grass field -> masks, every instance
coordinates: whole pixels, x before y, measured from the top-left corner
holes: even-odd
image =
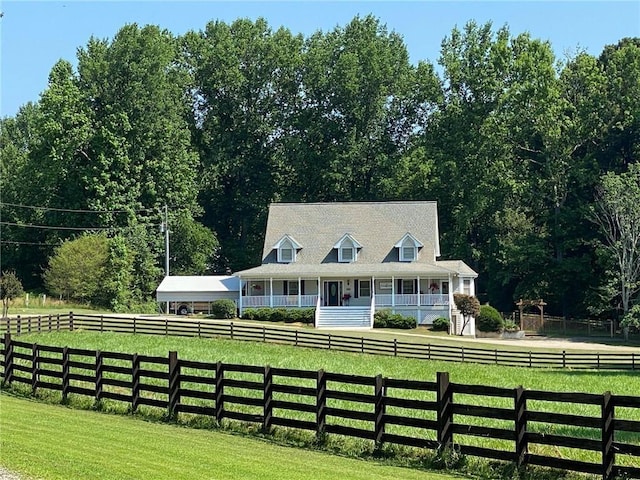
[[[390,378],[434,381],[438,371],[449,371],[452,383],[471,384],[512,388],[522,384],[527,389],[567,392],[580,392],[601,394],[608,390],[617,395],[637,395],[640,390],[640,376],[637,372],[533,369],[462,363],[451,363],[300,348],[280,345],[226,340],[83,332],[83,331],[22,335],[20,341],[105,351],[136,353],[144,355],[165,356],[169,350],[177,350],[181,359],[217,362],[234,363],[314,370],[323,369],[327,371],[372,376],[379,374]],[[551,402],[529,401],[528,407],[535,410],[596,417],[600,414],[600,406]],[[541,423],[530,427],[540,433],[599,439],[599,430]],[[599,453],[540,445],[536,445],[531,447],[535,453],[598,463]],[[494,407],[513,408],[513,399],[458,395],[456,400],[464,403]],[[513,446],[507,441],[459,435],[456,441],[468,444],[508,450]],[[500,428],[512,428],[513,421],[464,418],[468,422]],[[357,455],[358,449],[367,450],[355,439],[337,446],[351,455]],[[640,411],[619,409],[615,416],[632,420],[640,420]],[[120,403],[107,409],[125,413],[128,405]],[[633,463],[637,458],[619,456],[623,464]],[[86,407],[91,406],[91,398],[87,397],[78,405]],[[637,441],[620,434],[618,440]],[[367,428],[363,425],[352,424],[345,420],[346,425]],[[422,399],[431,399],[426,391]],[[58,394],[50,394],[53,401]]]
[[[431,361],[320,350],[281,345],[227,340],[101,333],[75,331],[23,335],[19,337],[21,341],[106,351],[123,352],[165,356],[169,350],[178,350],[180,358],[200,361],[237,363],[312,370],[325,369],[326,371],[373,376],[379,374],[388,377],[400,379],[434,380],[438,371],[449,371],[452,382],[513,388],[521,385],[529,389],[597,393],[609,392],[620,395],[636,395],[640,390],[640,374],[632,371],[602,371],[547,369],[534,369],[452,362]]]
[[[0,398],[0,466],[29,477],[50,480],[60,479],[109,480],[127,479],[184,480],[201,479],[261,479],[265,480],[298,479],[322,479],[385,480],[392,478],[445,480],[468,477],[409,469],[341,457],[324,453],[280,446],[256,439],[212,431],[188,429],[172,425],[147,422],[125,416],[106,415],[88,411],[74,410],[61,406],[44,404],[3,394]]]

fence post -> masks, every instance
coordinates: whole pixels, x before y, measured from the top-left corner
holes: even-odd
[[[324,436],[326,428],[326,399],[327,401],[326,392],[326,380],[325,371],[321,369],[317,373],[316,396],[316,434],[319,440]]]
[[[176,419],[178,415],[178,407],[180,400],[180,389],[181,385],[180,370],[180,365],[178,359],[178,355],[177,351],[169,351],[169,361],[168,384],[169,389],[168,404],[168,413],[171,418]]]
[[[68,398],[69,391],[70,385],[70,380],[69,376],[70,372],[69,357],[68,347],[65,346],[63,349],[62,358],[62,401],[63,403],[67,402]]]
[[[32,316],[30,316],[26,319],[28,320],[27,325],[27,329],[28,333],[31,333],[32,327],[31,328],[32,322]]]
[[[397,356],[397,340],[398,339],[394,338],[394,356]]]
[[[295,346],[298,346],[298,331],[296,328],[295,333]]]
[[[437,422],[438,426],[437,439],[439,443],[439,448],[441,449],[449,447],[453,445],[453,434],[452,430],[453,416],[453,394],[448,372],[437,372]]]
[[[527,411],[525,391],[523,387],[519,386],[514,390],[515,421],[515,443],[516,463],[519,468],[526,464],[528,446],[526,434],[527,426],[527,420],[526,411]]]
[[[138,407],[140,398],[140,361],[137,353],[134,353],[132,359],[132,412],[136,411]]]
[[[562,355],[562,367],[565,368],[566,368],[566,351],[563,350]]]
[[[168,318],[165,318],[165,336],[168,336]]]
[[[374,408],[375,412],[375,427],[374,439],[377,450],[382,447],[384,431],[385,431],[384,417],[385,411],[385,396],[384,379],[380,374],[375,377],[375,390],[374,394],[375,400]]]
[[[37,389],[39,377],[39,359],[38,361],[39,348],[37,344],[32,344],[32,370],[31,374],[32,378],[31,379],[32,395],[35,395]]]
[[[328,334],[328,348],[330,351],[331,347],[331,334]]]
[[[270,366],[265,366],[263,380],[263,430],[266,434],[270,432],[272,426],[273,406],[272,408],[273,392],[273,374]]]
[[[610,392],[603,393],[603,400],[601,409],[602,415],[602,472],[603,480],[610,480],[614,478],[615,451],[613,446],[614,440],[614,402]]]
[[[216,421],[220,424],[224,416],[224,366],[221,361],[216,363],[215,390],[215,413]]]
[[[96,351],[95,370],[95,401],[100,402],[102,398],[103,390],[103,374],[104,362],[102,352],[98,350]]]
[[[21,317],[19,314],[17,317],[17,330],[16,332],[17,336],[20,336],[21,332]]]
[[[361,337],[361,353],[364,353],[364,337]]]
[[[57,314],[56,323],[56,331],[59,331],[60,329],[60,314]]]
[[[41,315],[38,315],[38,333],[42,332],[41,331],[41,324],[42,322]]]
[[[232,322],[230,322],[230,339],[234,340],[233,339],[234,335],[234,323]]]
[[[4,368],[2,385],[10,385],[12,380],[13,371],[14,363],[14,348],[11,339],[11,334],[7,331],[4,336]]]
[[[74,330],[74,321],[73,312],[70,312],[69,317],[69,330],[72,331]]]

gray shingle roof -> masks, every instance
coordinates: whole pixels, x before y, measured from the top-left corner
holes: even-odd
[[[346,234],[350,234],[362,244],[358,257],[357,263],[363,265],[398,261],[397,250],[394,246],[408,232],[425,245],[420,252],[417,263],[434,264],[436,256],[440,255],[439,246],[437,208],[436,202],[350,202],[348,203],[275,203],[270,206],[263,252],[263,264],[276,263],[276,257],[272,248],[285,234],[291,235],[302,247],[298,254],[296,263],[300,265],[315,265],[327,263],[337,263],[336,250],[332,247]]]
[[[365,202],[331,203],[275,203],[270,206],[263,252],[262,266],[239,272],[244,277],[254,275],[286,278],[337,275],[361,275],[386,276],[406,274],[413,275],[438,275],[459,274],[476,276],[475,272],[462,261],[435,261],[440,254],[437,208],[436,202]],[[349,234],[362,244],[356,263],[338,263],[335,245],[345,234]],[[279,263],[273,246],[286,235],[293,237],[302,247],[297,254],[296,262],[289,264]],[[399,262],[396,244],[408,233],[423,244],[417,260],[413,262]]]

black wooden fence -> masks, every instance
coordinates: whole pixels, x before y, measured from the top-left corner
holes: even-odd
[[[225,337],[237,340],[269,342],[305,347],[430,360],[465,362],[534,368],[550,368],[635,370],[640,368],[640,352],[556,352],[512,351],[408,342],[397,340],[387,340],[342,334],[333,334],[301,329],[289,329],[250,324],[220,323],[182,319],[132,317],[128,318],[99,315],[80,315],[71,313],[62,315],[37,316],[8,319],[0,319],[0,331],[18,335],[35,332],[81,329],[91,331],[183,336],[208,338]]]
[[[134,412],[142,406],[163,409],[171,417],[192,414],[212,417],[218,421],[233,420],[258,424],[268,433],[275,425],[311,431],[320,436],[331,434],[369,440],[378,447],[387,444],[433,449],[449,446],[467,455],[513,462],[519,466],[535,465],[600,475],[607,480],[617,475],[640,479],[640,397],[605,394],[565,393],[450,383],[449,373],[438,373],[435,381],[398,380],[379,376],[371,377],[327,372],[183,360],[174,351],[163,357],[39,345],[17,341],[7,333],[2,338],[2,384],[25,384],[34,394],[41,389],[60,391],[63,402],[71,395],[88,396],[99,402],[108,400],[127,403]],[[559,413],[573,410],[564,404],[572,404],[574,410],[589,410],[589,414]]]

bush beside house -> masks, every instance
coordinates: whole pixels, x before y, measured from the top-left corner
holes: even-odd
[[[219,319],[229,319],[236,318],[237,314],[237,310],[236,305],[234,301],[229,299],[221,299],[214,301],[211,305],[211,314],[214,318]]]
[[[313,308],[292,309],[280,308],[248,308],[243,311],[242,319],[272,322],[295,323],[313,324],[315,319],[315,309]]]
[[[438,317],[433,321],[431,329],[433,331],[448,331],[449,329],[449,320],[445,317]]]
[[[481,305],[479,314],[476,319],[476,328],[482,332],[501,332],[503,328],[504,322],[501,314],[493,307],[489,305]]]
[[[416,327],[416,318],[404,316],[400,314],[393,313],[389,310],[381,310],[374,313],[374,328],[384,328],[407,329],[412,329]]]

